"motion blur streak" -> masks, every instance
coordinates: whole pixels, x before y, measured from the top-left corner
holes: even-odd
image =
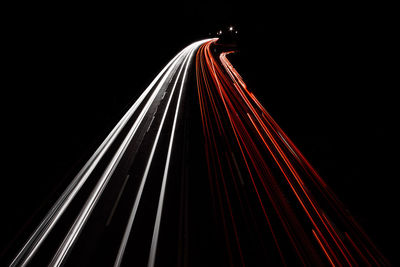
[[[176,55],[163,69],[156,77],[133,105],[129,109],[67,187],[12,261],[10,266],[26,266],[32,259],[42,244],[65,212],[69,210],[68,216],[74,213],[69,207],[71,203],[81,201],[75,198],[88,180],[96,179],[94,186],[87,198],[80,211],[76,216],[72,225],[65,234],[63,240],[51,260],[49,266],[60,266],[64,264],[73,247],[98,203],[103,196],[108,185],[114,176],[121,176],[115,174],[120,166],[129,162],[129,157],[134,158],[146,133],[150,136],[149,130],[153,123],[158,107],[166,94],[168,94],[167,90],[171,83],[174,84],[157,136],[154,143],[152,154],[155,150],[165,117],[173,97],[176,85],[181,78],[181,72],[184,67],[184,73],[181,83],[179,98],[183,89],[184,81],[191,57],[198,46],[207,40],[191,44]],[[166,177],[168,173],[168,164],[171,151],[171,147],[168,154],[162,189],[160,193],[159,215],[157,215],[153,239],[157,237],[160,225],[163,196],[165,189]],[[119,267],[136,211],[133,211],[120,247],[115,265]],[[154,264],[157,241],[152,246],[150,260]],[[133,209],[136,210],[140,200],[141,191],[139,191]],[[174,129],[179,109],[179,99],[175,110]],[[149,170],[146,169],[142,182],[141,188],[142,190]],[[99,171],[103,172],[98,178],[94,177]],[[152,159],[152,155],[147,163],[149,168]],[[172,130],[171,135],[171,145],[174,135]],[[175,74],[179,68],[179,75]],[[107,226],[111,217],[108,217]],[[122,195],[120,191],[118,198]]]
[[[177,84],[178,80],[181,75],[182,70],[184,66],[186,66],[182,80],[181,85],[177,106],[175,109],[175,114],[174,121],[167,158],[165,170],[163,178],[162,187],[160,195],[160,199],[159,206],[157,210],[157,214],[153,237],[152,245],[151,245],[149,261],[148,265],[153,267],[155,260],[155,256],[158,234],[160,226],[161,214],[162,209],[163,197],[165,193],[165,188],[167,176],[173,138],[174,128],[175,130],[176,121],[179,110],[179,106],[181,95],[183,88],[186,74],[193,52],[198,46],[202,42],[193,44],[189,48],[189,52],[185,53],[185,58],[184,62],[181,66],[176,79],[169,99],[156,136],[146,167],[131,213],[124,235],[114,266],[120,266],[125,249],[136,213],[147,178],[149,171],[157,145],[164,124],[165,118],[169,109],[172,97],[174,94]]]
[[[120,120],[70,183],[64,185],[65,189],[47,213],[45,209],[36,227],[32,222],[30,231],[24,231],[10,249],[5,260],[11,266],[119,266],[123,265],[146,266],[327,266],[389,266],[390,264],[311,165],[247,87],[242,78],[227,58],[232,52],[229,44],[218,43],[218,39],[205,39],[191,44],[178,53],[160,72]]]
[[[61,265],[63,259],[79,234],[83,227],[91,212],[114,171],[117,165],[124,154],[128,146],[142,121],[147,113],[155,98],[158,94],[167,77],[169,77],[170,73],[173,69],[175,62],[174,62],[153,93],[134,124],[110,162],[103,174],[100,178],[95,188],[92,192],[75,222],[73,226],[70,230],[56,254],[51,263],[52,266],[57,266]],[[182,58],[181,54],[180,58]]]
[[[221,231],[225,234],[226,257],[231,266],[241,266],[256,262],[273,263],[283,265],[293,265],[297,264],[316,266],[324,265],[341,266],[375,265],[380,266],[391,265],[380,252],[328,186],[247,87],[242,78],[226,57],[232,52],[212,39],[199,48],[196,58],[196,68],[198,91],[205,143],[210,188],[213,193],[215,209],[219,211]],[[261,246],[257,254],[249,248],[257,240]],[[238,160],[244,167],[242,171],[231,167],[237,165]]]
[[[191,61],[192,56],[194,52],[202,42],[201,43],[197,42],[191,50],[187,60],[182,80],[178,98],[177,105],[174,117],[171,135],[170,139],[165,167],[160,195],[157,210],[157,214],[153,234],[148,265],[149,267],[153,267],[155,262],[156,251],[159,232],[160,227],[160,223],[163,205],[166,185],[168,174],[169,166],[171,155],[172,147],[174,139],[174,135],[176,126],[181,99],[184,86],[185,79],[187,74],[188,67]],[[173,87],[175,88],[176,83]]]
[[[183,51],[182,51],[172,59],[156,77],[126,113],[94,153],[75,177],[56,202],[30,237],[11,264],[11,266],[26,266],[26,265],[57,222],[61,216],[68,207],[70,203],[84,184],[104,155],[137,109],[155,85],[165,73],[170,68],[172,64],[176,64],[177,60],[181,57]]]

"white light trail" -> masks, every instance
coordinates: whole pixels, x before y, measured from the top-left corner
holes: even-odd
[[[194,50],[202,43],[209,40],[203,40],[190,45],[177,54],[161,71],[124,115],[89,159],[60,196],[18,253],[9,266],[26,266],[30,261],[80,190],[109,149],[135,113],[139,106],[141,106],[145,99],[146,103],[121,144],[104,171],[64,239],[49,265],[58,266],[62,264],[66,256],[77,239],[103,192],[125,152],[161,90],[166,84],[168,77],[170,82],[177,67],[181,64],[178,76],[175,81],[174,87],[166,109],[168,108],[178,80],[184,65],[186,65],[183,81],[184,81],[190,60]],[[140,200],[140,195],[137,202],[134,207],[135,213]],[[155,149],[159,137],[159,133],[153,147]],[[144,187],[146,179],[143,179],[142,182]],[[179,96],[180,101],[183,82]],[[151,159],[147,165],[150,169]],[[175,119],[173,130],[175,130],[176,117]],[[166,92],[163,92],[162,98],[164,98]],[[129,238],[130,229],[126,235]],[[165,117],[166,111],[163,117],[163,124]],[[149,170],[147,168],[145,178]],[[155,151],[152,151],[152,158]],[[122,259],[123,251],[120,258]]]
[[[107,151],[123,128],[154,86],[160,79],[173,63],[177,61],[184,51],[182,50],[167,64],[135,102],[117,124],[75,177],[49,211],[36,229],[11,263],[10,267],[21,266],[26,266],[34,255],[40,246],[59,219],[88,178],[101,159]]]
[[[163,178],[159,199],[155,223],[149,257],[148,263],[148,267],[153,267],[155,263],[155,260],[158,240],[160,227],[161,218],[164,200],[166,185],[170,163],[172,149],[177,119],[179,112],[180,103],[186,76],[189,65],[194,52],[200,45],[209,40],[205,40],[196,42],[194,47],[191,51],[188,62],[186,65],[180,88],[173,124],[167,155],[166,163]]]
[[[114,155],[89,197],[61,245],[50,263],[51,266],[60,266],[82,230],[89,217],[117,166],[140,125],[157,95],[160,91],[166,80],[171,74],[172,71],[178,63],[183,60],[183,55],[181,54],[178,59],[171,66],[161,80],[152,94],[133,125],[117,151]]]
[[[165,120],[172,99],[175,91],[176,85],[178,81],[181,74],[182,69],[185,63],[183,63],[181,66],[177,76],[172,90],[166,106],[165,111],[161,120],[152,148],[141,182],[138,192],[136,196],[135,200],[124,234],[114,265],[115,267],[120,266],[123,256],[132,227],[141,198],[145,183],[146,183],[148,174],[158,142]],[[189,55],[189,52],[185,57],[185,61],[186,62]]]

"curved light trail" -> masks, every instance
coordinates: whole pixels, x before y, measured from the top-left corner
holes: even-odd
[[[213,39],[206,39],[191,44],[178,53],[162,70],[129,109],[81,169],[27,239],[15,253],[9,266],[49,265],[56,266],[138,265],[151,267],[169,265],[180,266],[298,266],[390,266],[390,264],[303,155],[248,88],[227,57],[233,52]]]
[[[123,117],[114,128],[75,177],[59,198],[23,247],[13,261],[10,266],[26,266],[30,259],[35,253],[59,219],[83,185],[96,167],[99,162],[132,116],[133,114],[149,93],[153,89],[155,85],[168,69],[170,69],[172,64],[176,64],[177,59],[181,56],[183,51],[173,58],[157,76]]]
[[[215,41],[210,41],[199,48],[196,61],[199,102],[201,110],[209,170],[210,186],[214,187],[216,192],[227,245],[230,246],[228,255],[231,263],[240,262],[245,265],[242,254],[241,231],[237,229],[239,217],[246,216],[241,210],[232,208],[231,202],[247,197],[234,186],[231,193],[225,183],[237,183],[242,174],[234,174],[231,166],[235,165],[235,158],[224,152],[224,150],[236,152],[246,167],[248,181],[252,186],[260,208],[265,218],[265,229],[269,229],[269,233],[276,249],[276,253],[266,261],[278,262],[282,265],[298,264],[315,266],[328,263],[334,266],[346,266],[369,265],[385,266],[390,265],[331,190],[301,153],[247,87],[243,80],[227,58],[231,51],[222,51],[218,56],[211,49]]]

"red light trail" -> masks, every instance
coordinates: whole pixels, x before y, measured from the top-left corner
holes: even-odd
[[[232,52],[214,52],[212,48],[219,49],[215,39],[202,45],[197,52],[196,65],[198,92],[204,134],[210,186],[213,193],[215,209],[225,236],[227,256],[231,265],[245,266],[252,252],[248,251],[248,234],[251,227],[255,237],[260,239],[264,236],[269,236],[271,241],[258,240],[264,247],[265,262],[279,262],[283,265],[299,264],[315,266],[327,263],[333,266],[347,266],[370,265],[384,266],[390,265],[332,191],[302,154],[248,88],[241,77],[226,57]],[[264,218],[262,223],[255,222],[254,218],[260,211]],[[239,170],[237,161],[247,167]],[[272,247],[276,253],[270,252]]]
[[[43,216],[15,241],[5,253],[10,266],[126,266],[299,266],[391,266],[346,208],[294,144],[248,88],[228,59],[229,52],[214,39],[205,39],[193,43],[180,51],[161,71],[126,112],[54,202],[49,210],[43,211]]]

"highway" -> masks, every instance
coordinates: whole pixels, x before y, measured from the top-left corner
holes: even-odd
[[[68,186],[24,245],[12,262],[10,266],[26,266],[30,263],[43,262],[47,259],[50,266],[62,266],[68,258],[74,259],[73,247],[79,246],[79,240],[92,233],[81,234],[86,231],[94,233],[94,229],[90,227],[92,218],[96,218],[96,232],[106,227],[111,227],[117,215],[119,202],[124,194],[129,194],[132,201],[130,211],[126,213],[130,216],[124,225],[119,224],[118,229],[124,229],[117,255],[115,255],[114,266],[119,266],[123,260],[127,243],[132,237],[132,227],[136,221],[138,208],[143,200],[150,179],[157,179],[156,175],[161,175],[162,179],[152,182],[152,188],[160,187],[151,198],[151,202],[157,203],[155,221],[151,240],[150,253],[148,257],[148,266],[153,266],[155,260],[166,186],[170,171],[170,162],[176,153],[172,152],[179,126],[178,117],[182,116],[180,108],[188,70],[198,46],[205,41],[200,41],[190,45],[177,54],[163,69],[156,77],[122,118]],[[126,186],[132,179],[138,179],[138,186],[133,192],[137,190],[136,195],[126,191]],[[131,166],[135,163],[134,175],[130,178]],[[57,232],[56,236],[62,239],[51,236],[53,231]],[[49,246],[54,252],[52,256],[48,250]],[[100,227],[98,224],[100,220],[104,222]],[[145,214],[153,218],[155,214]],[[46,250],[45,254],[40,252]]]
[[[357,266],[362,265],[391,266],[351,214],[253,94],[227,58],[233,52],[213,39],[205,39],[191,44],[178,53],[158,74],[124,115],[76,175],[26,240],[20,240],[7,254],[9,266],[260,266]]]

